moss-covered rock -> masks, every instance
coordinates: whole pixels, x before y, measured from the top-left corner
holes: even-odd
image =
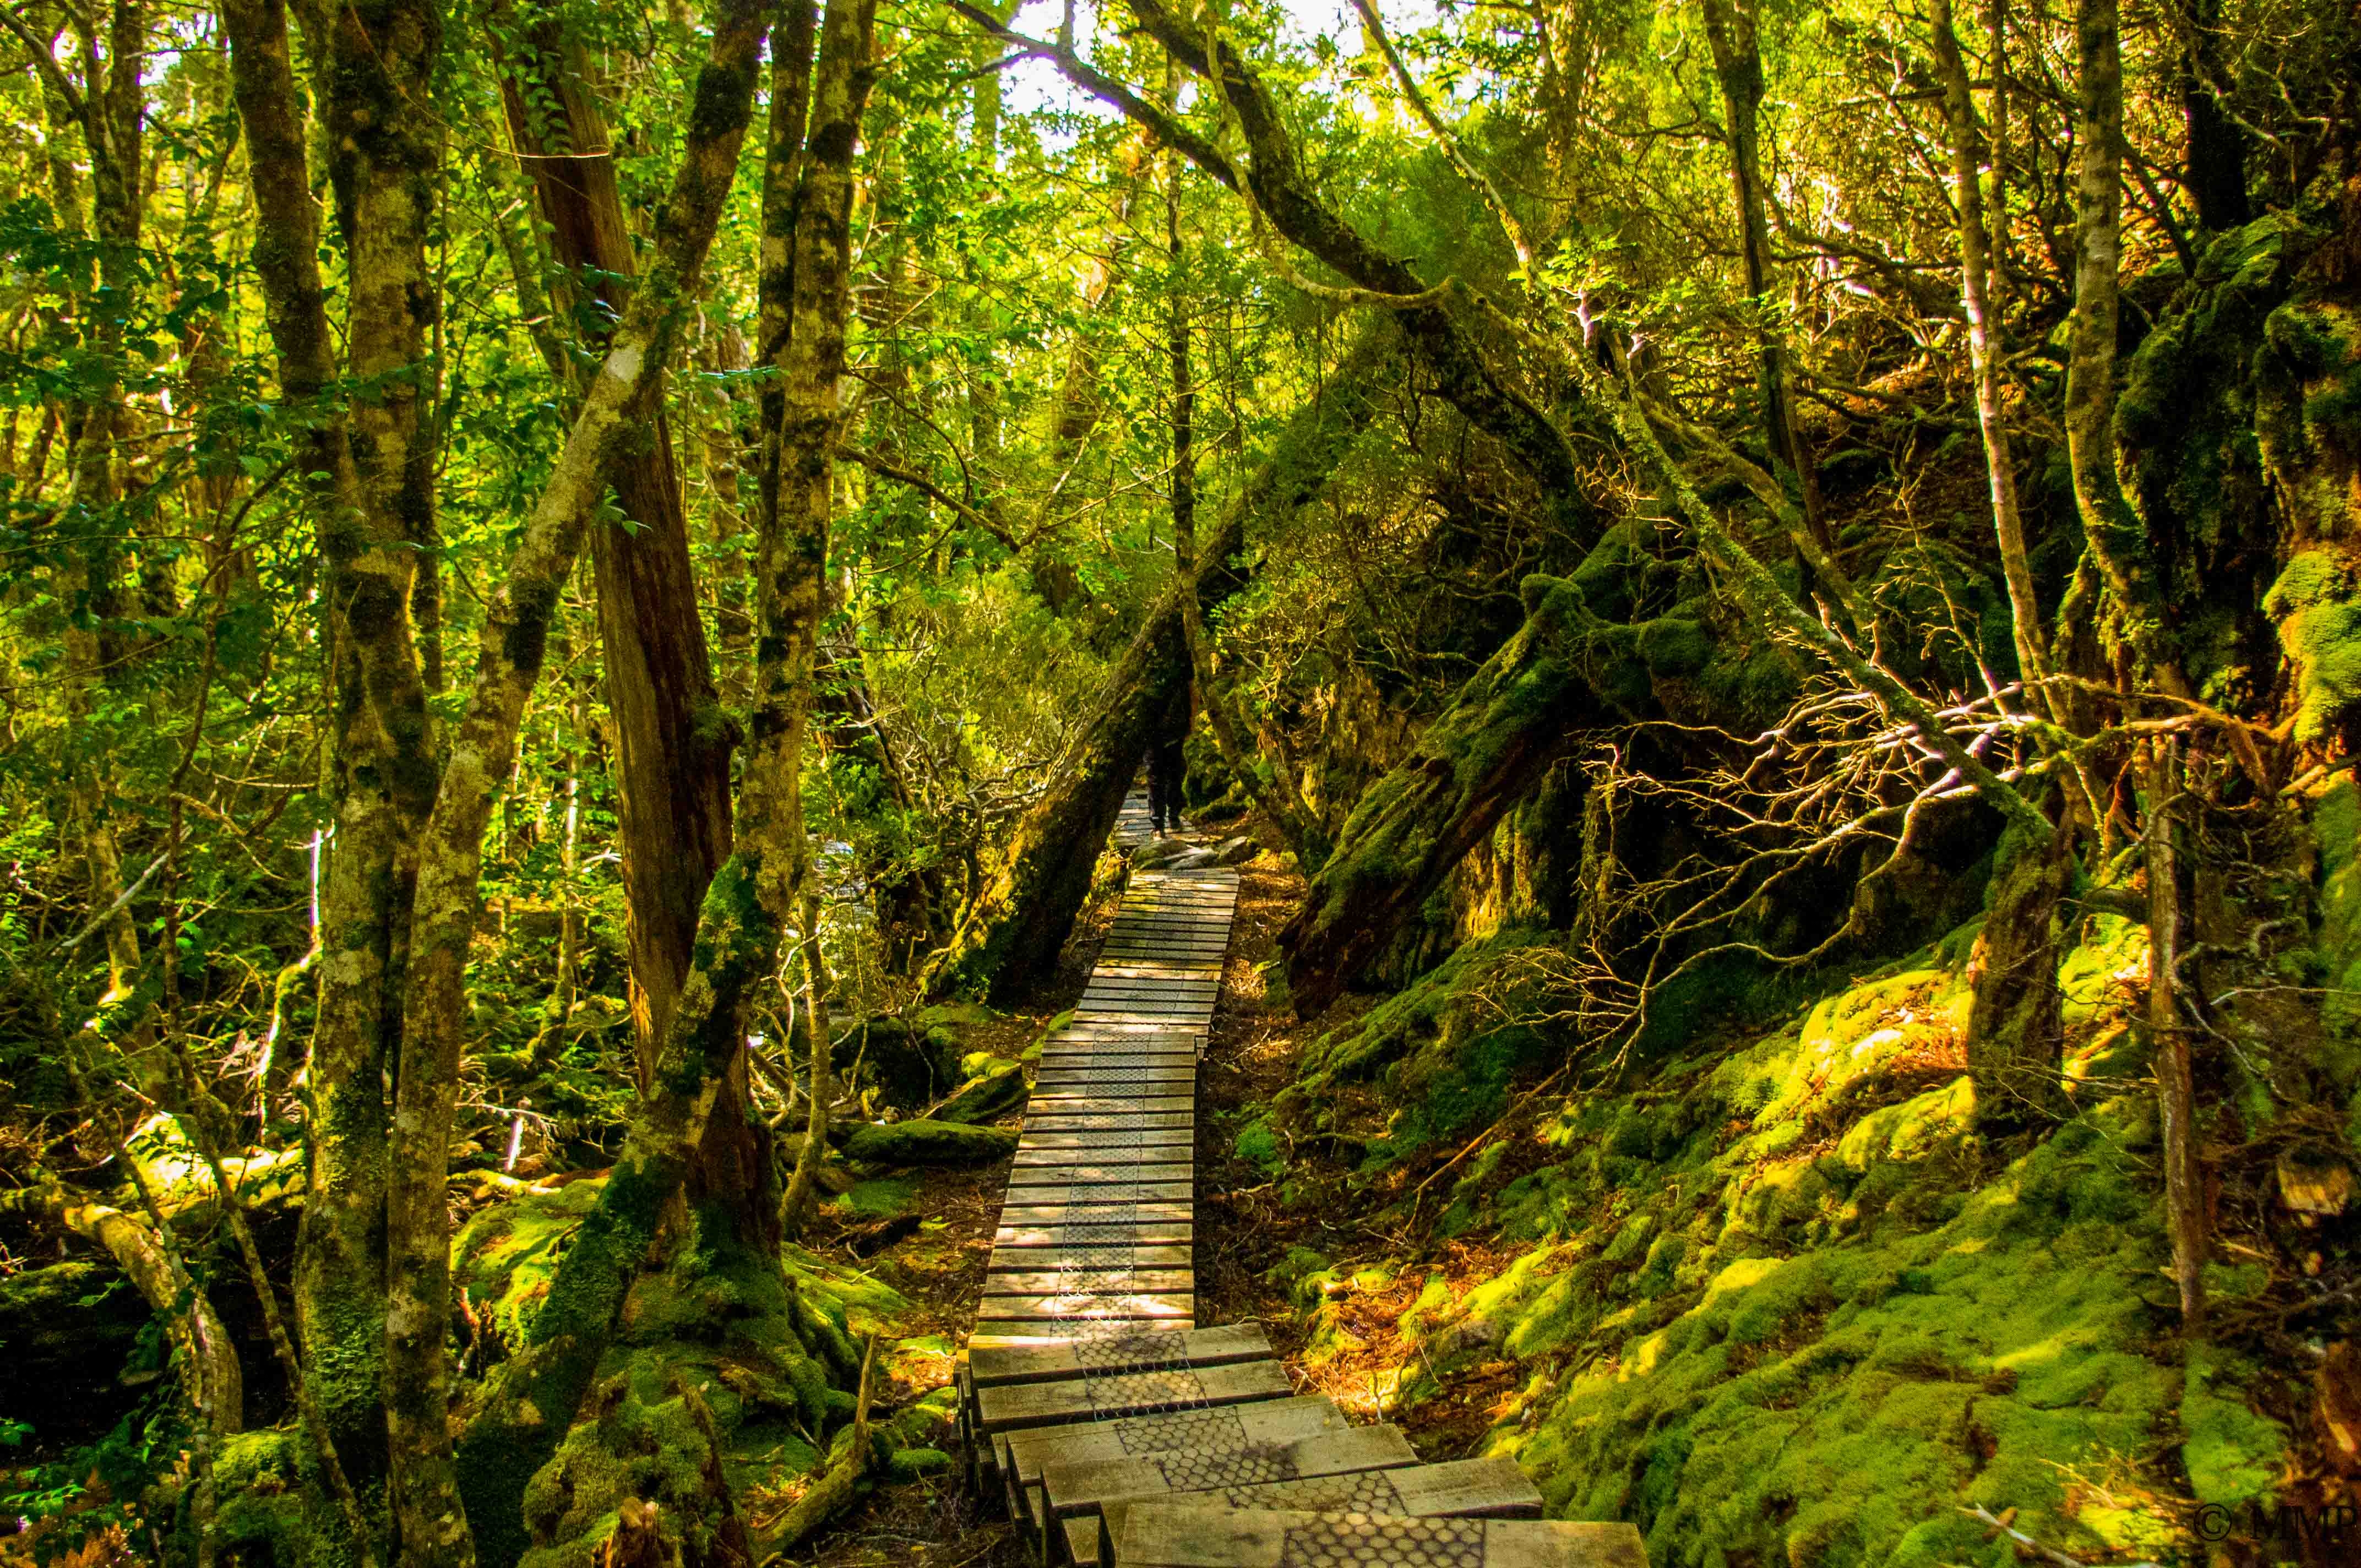
[[[839,1073],[858,1073],[863,1080],[875,1086],[885,1103],[909,1112],[929,1105],[960,1083],[960,1043],[956,1025],[950,1022],[882,1016],[858,1021],[833,1037],[830,1060]]]
[[[842,1146],[849,1159],[879,1166],[964,1166],[986,1164],[1013,1155],[1019,1138],[1011,1131],[924,1118],[897,1123],[864,1124],[852,1129]]]
[[[1027,1100],[1027,1087],[1022,1062],[988,1058],[978,1071],[972,1071],[969,1080],[930,1113],[936,1121],[973,1124],[994,1121],[1020,1107]]]

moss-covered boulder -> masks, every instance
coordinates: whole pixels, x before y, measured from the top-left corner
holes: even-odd
[[[933,1103],[960,1082],[960,1042],[956,1026],[948,1022],[884,1016],[857,1021],[834,1037],[831,1061],[839,1074],[859,1073],[863,1080],[875,1086],[885,1103],[904,1111],[914,1111]]]
[[[844,1152],[851,1160],[879,1166],[974,1166],[1006,1157],[1015,1152],[1019,1136],[1013,1131],[922,1118],[899,1123],[865,1124],[853,1129],[845,1139]]]
[[[1025,1103],[1027,1089],[1022,1063],[1003,1058],[988,1058],[983,1069],[934,1110],[931,1116],[938,1121],[976,1125],[994,1121]]]

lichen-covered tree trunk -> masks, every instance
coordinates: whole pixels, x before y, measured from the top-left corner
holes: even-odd
[[[873,74],[871,58],[876,0],[829,0],[820,21],[807,133],[798,162],[785,338],[775,352],[780,420],[766,434],[767,503],[758,522],[757,576],[762,632],[743,804],[749,830],[764,840],[755,890],[774,926],[801,926],[811,982],[814,1134],[825,1131],[826,981],[817,927],[822,905],[807,831],[801,778],[815,699],[819,626],[828,610],[827,563],[834,499],[834,470],[846,415],[841,393],[851,291],[853,161]],[[801,1148],[788,1190],[787,1223],[810,1187],[824,1138],[813,1135]]]
[[[708,58],[698,75],[681,164],[656,221],[655,262],[634,292],[488,608],[473,684],[420,845],[388,1200],[387,1403],[396,1519],[404,1563],[417,1568],[469,1568],[476,1559],[452,1451],[445,1339],[450,1312],[446,1172],[465,1019],[464,968],[478,921],[482,841],[500,787],[511,771],[526,700],[540,674],[550,620],[604,489],[604,478],[650,381],[664,362],[701,275],[749,124],[766,10],[759,0],[730,0],[718,8]]]
[[[332,391],[342,373],[318,262],[319,231],[307,162],[307,132],[280,0],[230,0],[222,10],[258,214],[254,252],[282,397],[309,416],[297,424],[301,472],[323,559],[324,633],[337,652],[330,776],[335,829],[322,873],[318,1012],[306,1069],[308,1182],[292,1288],[297,1322],[325,1421],[347,1471],[359,1482],[382,1471],[386,1436],[381,1404],[388,1068],[399,1053],[401,957],[409,918],[409,847],[431,801],[437,769],[435,740],[411,614],[416,556],[401,521],[359,477],[345,403]],[[382,216],[409,225],[409,244],[423,247],[423,216],[402,202],[339,205],[346,248],[375,254],[393,244],[381,236],[359,244],[356,226]],[[326,110],[352,119],[356,104]],[[360,177],[347,158],[346,183]]]
[[[1606,717],[1606,709],[1585,673],[1580,643],[1587,627],[1597,625],[1576,584],[1539,577],[1527,580],[1531,611],[1524,625],[1468,680],[1445,711],[1426,727],[1411,754],[1367,791],[1341,829],[1334,852],[1312,881],[1301,911],[1279,934],[1293,1006],[1306,1019],[1325,1009],[1472,849],[1580,737],[1586,717]]]
[[[1976,1124],[1990,1135],[2040,1128],[2064,1111],[2062,996],[2057,981],[2059,950],[2056,921],[2074,869],[2070,818],[2041,843],[2012,829],[2003,839],[1973,958],[1973,982],[1967,1032],[1967,1065],[1976,1093]]]
[[[1094,867],[1155,728],[1163,722],[1190,676],[1178,590],[1160,599],[1110,674],[1095,710],[1070,750],[1070,762],[1048,793],[1020,818],[1004,859],[928,973],[927,991],[936,997],[977,992],[1000,1002],[1022,995],[1049,976],[1090,888]],[[1371,322],[1318,395],[1291,416],[1268,458],[1250,478],[1205,543],[1195,575],[1201,609],[1215,608],[1244,585],[1235,562],[1255,536],[1281,522],[1321,493],[1344,454],[1376,414],[1375,396],[1400,354],[1400,339],[1389,319]]]

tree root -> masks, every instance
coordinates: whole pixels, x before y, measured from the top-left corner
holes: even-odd
[[[770,1547],[781,1552],[800,1543],[855,1500],[875,1463],[869,1428],[872,1386],[871,1376],[877,1337],[870,1334],[862,1361],[851,1440],[845,1456],[827,1471],[782,1517],[771,1535]]]

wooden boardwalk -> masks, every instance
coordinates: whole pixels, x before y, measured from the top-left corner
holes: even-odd
[[[1506,1459],[1422,1464],[1397,1428],[1351,1425],[1331,1398],[1299,1394],[1258,1325],[1198,1326],[1193,1218],[1196,1072],[1216,1007],[1238,885],[1234,870],[1135,872],[1078,1008],[1044,1048],[1008,1185],[974,1330],[958,1374],[961,1434],[971,1487],[1009,1512],[1043,1563],[1316,1568],[1334,1563],[1421,1568],[1646,1568],[1633,1527],[1543,1522],[1537,1489]],[[1148,837],[1144,799],[1133,795],[1117,822],[1116,841],[1126,848]]]

